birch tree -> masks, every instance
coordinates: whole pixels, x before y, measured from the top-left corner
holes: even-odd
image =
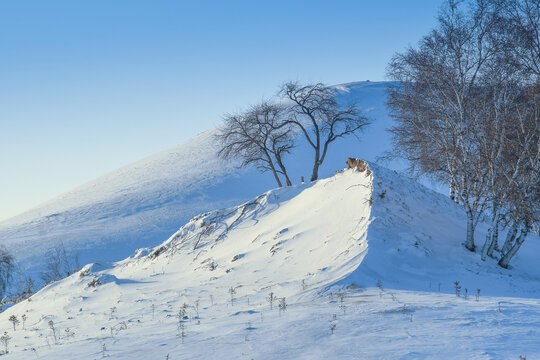
[[[466,14],[460,10],[458,2],[449,0],[441,13],[438,27],[420,41],[419,45],[393,57],[389,65],[388,77],[400,83],[388,89],[388,106],[397,123],[391,130],[396,154],[409,160],[411,172],[417,175],[427,175],[446,182],[453,188],[460,203],[464,206],[467,217],[467,230],[464,246],[471,251],[475,251],[474,231],[485,210],[487,185],[485,169],[480,165],[478,144],[475,140],[475,120],[481,115],[482,109],[478,107],[479,96],[484,94],[479,82],[483,66],[495,53],[489,37],[495,24],[490,3],[480,0],[474,3],[472,11]]]
[[[501,267],[507,268],[510,261],[518,251],[528,235],[532,232],[539,234],[540,212],[540,123],[539,119],[540,111],[540,90],[538,86],[532,86],[525,89],[515,106],[515,117],[513,117],[513,130],[508,135],[507,141],[510,147],[509,154],[510,159],[506,164],[508,168],[504,173],[506,182],[505,190],[508,192],[506,205],[513,223],[501,252],[501,257],[498,263]]]

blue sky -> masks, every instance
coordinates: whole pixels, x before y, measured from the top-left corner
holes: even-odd
[[[279,84],[287,80],[314,81],[334,84],[363,80],[384,80],[386,65],[392,54],[414,44],[434,26],[440,2],[435,0],[279,1],[151,1],[125,0],[49,1],[0,0],[0,186],[0,220],[8,218],[75,187],[122,166],[176,145],[218,124],[223,114],[241,109],[254,102],[273,95]]]

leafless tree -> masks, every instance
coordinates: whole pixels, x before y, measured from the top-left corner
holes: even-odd
[[[478,166],[484,169],[487,189],[485,197],[488,204],[491,217],[490,226],[488,230],[481,254],[483,261],[487,256],[494,257],[493,251],[498,250],[499,226],[507,214],[508,190],[508,185],[505,175],[505,169],[512,160],[512,149],[509,139],[510,134],[514,131],[517,106],[518,99],[522,90],[519,81],[519,75],[513,65],[508,62],[503,51],[487,61],[480,82],[482,91],[478,94],[476,104],[479,110],[478,116],[473,119],[473,126],[475,130],[475,139],[480,157]]]
[[[8,250],[3,247],[0,247],[0,299],[3,298],[7,288],[12,278],[13,272],[15,269],[15,259],[12,254],[8,252]]]
[[[486,193],[487,189],[485,169],[480,165],[475,122],[482,114],[483,109],[477,105],[484,98],[484,92],[479,82],[483,66],[495,53],[490,35],[495,24],[490,2],[479,0],[475,2],[472,11],[465,13],[460,9],[457,1],[449,0],[440,15],[438,28],[423,38],[417,48],[411,48],[404,53],[395,55],[389,64],[388,76],[400,83],[389,88],[388,103],[392,115],[396,120],[396,125],[391,129],[396,155],[409,159],[411,172],[417,175],[428,175],[448,182],[465,209],[467,216],[467,230],[465,248],[475,252],[474,230],[486,207]]]
[[[533,231],[539,234],[540,211],[540,88],[535,85],[524,89],[518,101],[515,105],[515,115],[512,119],[513,123],[512,131],[507,134],[507,141],[509,148],[507,166],[504,176],[506,183],[504,187],[507,193],[506,206],[513,223],[501,252],[501,257],[498,264],[506,269],[510,261],[520,248],[528,234]]]
[[[507,57],[513,61],[515,66],[520,68],[523,75],[528,76],[540,77],[540,34],[539,30],[540,20],[540,0],[498,0],[500,7],[500,15],[503,20],[500,25],[499,31],[499,35],[505,39]]]
[[[80,266],[78,258],[78,255],[67,251],[62,241],[58,245],[51,249],[46,254],[46,266],[41,275],[42,280],[47,284],[57,281],[74,273],[79,270]]]
[[[490,190],[491,197],[497,200],[501,210],[501,216],[510,227],[504,244],[500,251],[499,265],[506,268],[531,231],[538,233],[540,179],[539,174],[539,110],[540,52],[540,1],[536,0],[497,0],[499,21],[493,35],[499,40],[498,53],[499,62],[490,76],[496,78],[503,74],[507,75],[506,82],[499,84],[499,89],[509,88],[508,84],[514,84],[514,89],[504,102],[507,106],[504,117],[506,128],[502,137],[502,155],[505,172],[501,170],[496,189]],[[497,226],[492,223],[493,232],[491,242],[487,250],[487,255],[492,256],[492,252],[497,246]],[[493,211],[492,221],[496,217]]]
[[[370,124],[366,117],[362,115],[357,107],[353,105],[342,107],[335,99],[336,94],[333,88],[320,83],[314,84],[302,85],[297,82],[287,82],[281,88],[278,94],[288,100],[288,123],[299,128],[314,151],[314,161],[311,178],[311,182],[318,179],[318,171],[326,156],[330,144],[336,140],[345,136],[358,134],[365,127]]]
[[[226,159],[240,158],[242,162],[241,166],[255,164],[261,172],[271,171],[279,187],[283,185],[279,175],[283,176],[287,186],[292,185],[283,161],[284,156],[290,152],[294,145],[289,126],[284,119],[284,108],[278,104],[273,104],[265,101],[253,106],[247,111],[237,114],[225,116],[224,123],[215,138],[221,145],[219,156]]]
[[[540,0],[477,0],[466,3],[449,0],[441,14],[438,28],[422,39],[418,47],[396,55],[389,64],[389,76],[400,83],[389,89],[388,104],[397,124],[391,129],[396,154],[409,160],[412,174],[431,176],[447,182],[467,212],[467,233],[465,245],[470,251],[475,251],[474,230],[485,212],[492,216],[482,251],[482,259],[493,255],[498,248],[499,224],[512,224],[504,245],[500,251],[499,266],[506,267],[529,233],[538,228],[539,198],[539,115],[538,56],[538,21]],[[467,13],[461,11],[462,4],[471,5]]]

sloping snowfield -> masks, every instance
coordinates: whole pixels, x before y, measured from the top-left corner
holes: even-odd
[[[10,338],[6,359],[42,358],[47,359],[201,359],[519,359],[520,355],[531,359],[540,358],[540,276],[526,267],[535,258],[526,255],[538,249],[533,242],[519,259],[521,264],[510,271],[497,268],[493,259],[482,263],[476,254],[468,253],[459,242],[464,232],[464,222],[459,207],[443,196],[384,168],[372,166],[374,177],[350,169],[318,182],[270,191],[241,205],[196,216],[159,246],[137,251],[132,257],[115,264],[92,264],[68,278],[48,286],[32,297],[0,314],[0,331],[7,331]],[[8,318],[13,314],[22,322],[14,329]],[[453,281],[459,281],[460,291],[457,297]]]
[[[43,254],[60,243],[64,244],[67,250],[77,252],[82,264],[97,261],[118,261],[128,256],[137,248],[158,245],[182,224],[201,212],[233,206],[248,200],[276,186],[272,176],[260,174],[254,169],[238,169],[235,162],[224,162],[217,157],[217,147],[214,138],[215,129],[203,133],[180,145],[127,166],[68,192],[21,215],[0,223],[0,243],[14,253],[22,268],[38,280],[45,260]],[[385,129],[392,124],[385,107],[385,95],[386,83],[361,82],[338,86],[339,100],[347,103],[355,101],[373,123],[358,140],[352,136],[332,145],[320,172],[320,177],[332,176],[337,169],[343,168],[346,158],[352,156],[367,159],[374,159],[390,147],[390,139]],[[308,180],[311,173],[312,152],[301,139],[292,157],[285,158],[293,183],[299,184],[302,175]]]

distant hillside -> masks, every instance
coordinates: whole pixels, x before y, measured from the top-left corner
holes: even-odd
[[[132,164],[70,191],[25,213],[0,223],[0,242],[14,253],[23,268],[35,273],[39,271],[44,260],[43,253],[62,241],[67,249],[77,249],[81,263],[119,260],[129,255],[136,248],[156,245],[194,215],[212,209],[227,207],[244,201],[275,186],[272,177],[267,174],[260,175],[254,168],[238,169],[235,163],[225,163],[216,157],[217,150],[213,137],[215,130],[209,130],[178,146]],[[350,156],[372,160],[390,148],[390,140],[386,130],[391,124],[385,105],[385,95],[386,83],[362,82],[338,85],[340,101],[349,102],[356,101],[373,123],[359,139],[352,137],[333,144],[320,172],[321,177],[332,175],[338,169],[343,168],[345,159]],[[312,161],[311,152],[300,139],[293,155],[286,160],[293,182],[299,184],[301,175],[309,179]]]

